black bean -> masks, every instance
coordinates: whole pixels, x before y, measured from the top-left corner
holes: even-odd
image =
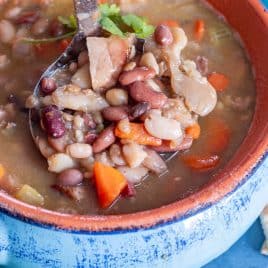
[[[147,102],[141,102],[137,104],[131,108],[130,115],[132,119],[135,119],[141,116],[147,112],[150,108],[150,104]]]
[[[49,95],[55,91],[57,87],[56,84],[55,80],[53,78],[45,77],[44,77],[41,82],[41,90],[45,95]]]
[[[61,138],[65,133],[65,125],[63,120],[62,115],[60,111],[56,106],[51,105],[46,107],[42,110],[42,114],[41,121],[42,119],[42,124],[45,130],[48,135],[54,138]]]

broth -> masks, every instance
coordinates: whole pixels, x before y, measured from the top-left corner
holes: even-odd
[[[254,80],[250,63],[243,48],[225,22],[198,0],[174,0],[167,3],[163,0],[148,0],[138,4],[129,4],[126,11],[147,17],[150,23],[157,25],[160,21],[173,19],[179,22],[180,26],[184,29],[189,40],[187,48],[183,51],[182,58],[195,60],[199,56],[207,57],[209,64],[209,73],[216,71],[224,74],[229,78],[230,82],[228,89],[218,94],[218,103],[213,112],[199,121],[201,128],[201,136],[194,143],[190,150],[179,154],[168,162],[169,171],[161,176],[151,175],[136,187],[136,196],[128,199],[120,198],[111,208],[104,210],[99,208],[95,191],[91,185],[86,187],[88,194],[81,202],[75,202],[51,188],[56,176],[47,171],[47,163],[33,143],[28,127],[28,121],[27,114],[23,108],[26,97],[30,94],[41,74],[52,61],[60,54],[61,50],[58,43],[55,49],[50,49],[30,46],[30,53],[21,57],[14,56],[14,45],[12,50],[9,45],[0,43],[0,55],[7,55],[11,62],[4,68],[0,68],[0,103],[5,106],[8,102],[15,102],[12,108],[16,114],[12,121],[17,125],[2,126],[0,133],[1,150],[0,154],[1,164],[6,168],[6,178],[14,182],[14,190],[3,188],[13,194],[15,189],[19,189],[21,185],[28,184],[37,190],[45,199],[44,207],[51,210],[68,213],[91,214],[119,214],[136,212],[160,207],[186,197],[195,192],[214,177],[217,172],[225,166],[242,142],[248,130],[254,111],[255,99]],[[216,117],[226,122],[231,132],[228,147],[220,154],[220,163],[215,169],[205,172],[197,172],[186,167],[181,156],[201,154],[206,144],[206,129]],[[72,0],[65,0],[66,7],[62,10],[62,0],[60,5],[56,2],[41,8],[42,16],[52,19],[59,15],[73,14]],[[194,40],[193,31],[194,23],[198,18],[205,21],[206,28],[204,40],[198,44]],[[6,18],[7,11],[15,5],[10,0],[8,4],[0,4],[0,20]],[[16,26],[28,34],[31,28],[30,24]],[[219,40],[212,34],[218,29],[222,35]],[[32,5],[31,10],[40,9]]]

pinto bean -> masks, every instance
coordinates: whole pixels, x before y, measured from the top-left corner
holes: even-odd
[[[124,106],[120,106],[116,107],[108,107],[102,110],[102,114],[104,118],[105,119],[109,121],[119,121],[124,119],[128,117],[128,107]]]
[[[130,71],[126,71],[121,74],[119,78],[120,83],[124,86],[129,85],[137,81],[142,81],[153,78],[156,74],[155,70],[151,68],[143,67],[137,67]]]
[[[109,154],[111,159],[114,164],[118,166],[125,166],[126,164],[124,157],[123,157],[121,148],[118,144],[114,144],[110,147]]]
[[[116,139],[114,132],[114,126],[112,125],[103,130],[100,134],[96,140],[93,144],[93,152],[96,153],[102,152],[104,150],[114,143]]]
[[[168,27],[164,25],[158,25],[156,29],[154,35],[155,40],[159,45],[164,46],[168,46],[172,44],[173,42],[173,36],[169,28],[170,27]]]
[[[128,94],[125,90],[118,88],[114,88],[112,89],[107,91],[106,95],[106,99],[110,105],[115,106],[127,105],[128,103]]]
[[[153,91],[150,86],[149,86],[144,82],[139,81],[134,83],[130,86],[130,94],[133,99],[138,102],[145,102],[149,103],[152,109],[158,109],[163,107],[164,106],[168,99],[166,95],[160,92]]]
[[[83,174],[77,169],[68,169],[66,170],[65,170],[61,173],[60,174],[57,178],[57,182],[59,185],[68,186],[74,186],[81,183],[83,180]]]

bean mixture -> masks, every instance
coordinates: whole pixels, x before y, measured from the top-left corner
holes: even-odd
[[[41,96],[32,95],[32,91],[42,72],[68,45],[77,28],[71,1],[64,1],[65,10],[55,1],[5,1],[0,3],[0,103],[0,132],[2,149],[0,153],[0,188],[26,203],[65,213],[96,214],[114,214],[134,212],[155,208],[186,197],[196,191],[215,176],[231,158],[247,133],[254,110],[255,93],[252,71],[242,46],[228,26],[212,11],[196,0],[171,1],[167,4],[164,0],[130,1],[124,0],[99,4],[101,29],[98,37],[88,37],[85,41],[86,45],[77,58],[49,77],[44,77],[40,84]],[[35,108],[34,119],[40,127],[40,134],[33,143],[27,125],[27,111]],[[174,158],[166,163],[162,154],[178,152]],[[70,15],[66,16],[66,9]]]

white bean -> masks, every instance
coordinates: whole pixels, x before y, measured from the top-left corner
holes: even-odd
[[[121,147],[117,144],[113,144],[110,148],[109,152],[111,160],[113,161],[113,163],[119,166],[125,166],[126,164],[125,160],[122,155]]]
[[[122,89],[118,88],[115,88],[108,91],[107,91],[106,95],[106,99],[110,105],[115,106],[127,105],[128,103],[128,95],[126,91]]]
[[[91,78],[89,72],[89,66],[90,65],[86,64],[84,65],[76,71],[76,72],[72,77],[71,79],[72,83],[78,86],[83,89],[87,89],[91,88]]]
[[[87,158],[91,156],[92,156],[92,148],[89,144],[75,143],[74,144],[68,145],[66,149],[67,152],[71,157],[79,159]]]
[[[151,114],[145,121],[145,127],[149,134],[150,134],[155,137],[165,140],[174,140],[178,139],[183,136],[183,131],[182,133],[181,125],[178,121],[153,114]]]
[[[154,69],[157,75],[159,74],[159,66],[154,55],[150,52],[146,52],[148,53],[143,54],[140,61],[140,66],[142,66]]]
[[[148,169],[144,167],[130,168],[125,166],[123,167],[118,167],[117,169],[124,175],[128,182],[135,184],[136,184],[140,183],[143,179],[148,173]]]
[[[1,20],[0,23],[0,42],[5,43],[11,43],[15,37],[16,31],[16,30],[13,24],[7,20]]]
[[[48,170],[51,172],[60,173],[65,170],[67,169],[76,167],[76,163],[69,155],[62,153],[58,153],[53,155],[48,158]]]
[[[139,167],[147,156],[147,154],[144,150],[142,146],[134,143],[130,143],[123,146],[123,154],[125,158],[126,161],[131,168]]]

